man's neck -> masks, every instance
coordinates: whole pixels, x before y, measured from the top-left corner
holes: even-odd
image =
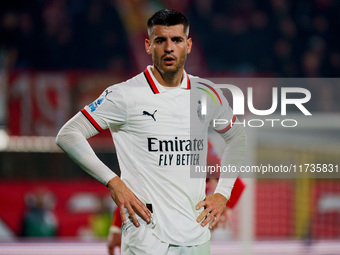
[[[183,69],[176,73],[172,73],[168,74],[167,73],[163,74],[159,72],[159,70],[154,66],[152,66],[151,69],[152,72],[157,81],[162,85],[168,87],[175,87],[179,86],[182,81],[183,77]]]

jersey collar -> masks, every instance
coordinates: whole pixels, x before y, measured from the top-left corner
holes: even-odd
[[[167,91],[164,87],[164,86],[159,83],[156,79],[152,73],[151,69],[151,65],[150,65],[145,69],[144,74],[146,79],[150,87],[154,94],[156,94]],[[184,77],[179,87],[183,89],[190,89],[191,87],[190,80],[186,72],[184,70]]]

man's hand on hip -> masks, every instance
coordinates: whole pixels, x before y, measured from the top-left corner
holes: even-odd
[[[136,213],[144,220],[149,223],[150,221],[151,214],[147,208],[124,183],[117,175],[108,182],[107,186],[110,192],[112,198],[120,210],[120,214],[123,224],[128,223],[125,217],[125,213],[124,208],[126,208],[129,214],[134,225],[137,227],[140,225],[136,217]]]
[[[203,207],[205,208],[202,212],[197,218],[197,222],[201,222],[201,226],[203,227],[211,221],[212,221],[209,226],[209,229],[213,229],[217,223],[218,223],[221,216],[224,212],[226,210],[227,198],[222,195],[218,193],[215,193],[214,195],[208,196],[202,201],[197,204],[196,207],[197,210]]]

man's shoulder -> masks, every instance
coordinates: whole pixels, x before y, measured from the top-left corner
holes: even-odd
[[[195,86],[202,85],[202,84],[210,86],[215,87],[215,84],[210,80],[205,78],[201,78],[201,77],[189,74],[188,75],[188,76],[192,85]]]
[[[125,81],[119,83],[113,84],[107,88],[115,91],[124,91],[137,88],[138,87],[143,87],[143,83],[145,85],[147,85],[147,81],[145,79],[144,73],[142,72],[132,77]]]

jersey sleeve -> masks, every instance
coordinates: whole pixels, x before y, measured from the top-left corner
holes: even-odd
[[[126,104],[122,86],[124,84],[117,84],[119,85],[114,85],[108,88],[93,102],[82,109],[81,112],[91,123],[96,129],[100,132],[110,127],[118,127],[122,125],[126,122]]]
[[[236,117],[233,113],[233,111],[229,104],[227,100],[220,89],[214,88],[213,87],[216,96],[218,100],[215,101],[218,102],[218,103],[214,112],[213,117],[210,123],[210,125],[215,131],[219,133],[223,133],[227,131],[231,128],[233,123],[236,121]]]
[[[221,166],[232,166],[234,168],[238,169],[243,162],[244,158],[246,142],[246,138],[244,130],[240,125],[233,125],[237,120],[227,100],[220,89],[217,89],[215,85],[211,84],[205,84],[210,90],[212,99],[208,105],[213,109],[209,125],[217,132],[218,132],[225,141],[224,150],[221,160]],[[237,175],[237,171],[233,172],[221,171],[219,180],[214,193],[219,193],[226,197],[229,200]]]

